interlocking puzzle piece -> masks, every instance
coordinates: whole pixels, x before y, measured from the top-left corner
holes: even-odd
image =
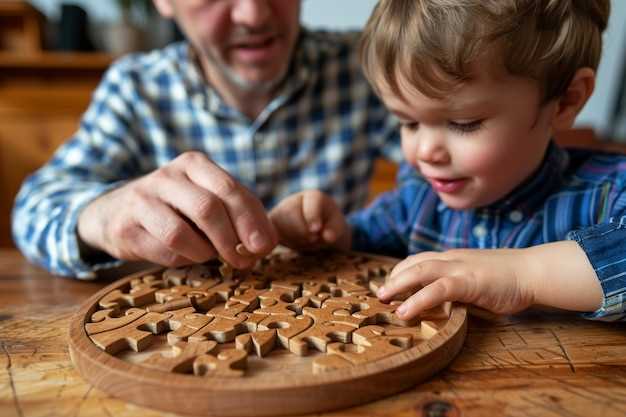
[[[261,307],[253,311],[254,313],[264,315],[294,316],[302,314],[303,308],[308,305],[310,301],[308,297],[301,297],[291,303],[273,298],[261,298]]]
[[[251,305],[248,305],[234,301],[228,301],[224,304],[218,305],[212,308],[206,313],[208,316],[228,318],[233,318],[237,317],[240,313],[247,312]]]
[[[232,342],[238,334],[243,333],[247,331],[246,325],[242,323],[247,319],[243,314],[235,317],[216,317],[206,325],[201,328],[191,336],[188,338],[189,342],[198,342],[206,340],[215,340],[220,343]]]
[[[167,337],[168,342],[170,345],[174,345],[181,341],[186,341],[192,335],[211,321],[213,320],[213,317],[198,313],[196,313],[194,307],[189,307],[171,312],[171,316],[168,320],[169,327],[172,331],[168,332]]]
[[[91,317],[91,322],[85,324],[86,334],[91,335],[108,331],[122,327],[134,321],[145,314],[146,314],[146,310],[135,308],[130,308],[122,314],[118,309],[107,309],[96,311]]]
[[[275,329],[280,343],[285,349],[289,349],[289,341],[298,334],[300,334],[313,325],[313,319],[308,316],[299,316],[295,317],[279,315],[274,315],[268,316],[258,324],[258,330],[268,330]]]
[[[313,325],[300,334],[298,334],[289,340],[289,350],[293,353],[302,356],[307,355],[309,346],[314,348],[322,352],[326,352],[326,347],[330,342],[337,341],[344,343],[349,343],[351,339],[351,333],[357,328],[361,321],[355,321],[346,310],[331,308],[323,308],[319,309],[306,307],[303,313],[313,319]]]
[[[161,353],[156,353],[150,356],[140,364],[167,372],[189,373],[193,371],[193,362],[198,356],[209,353],[215,350],[217,346],[216,341],[205,341],[197,343],[189,343],[181,341],[172,346],[172,355],[165,356]]]
[[[260,296],[266,293],[269,289],[259,289],[251,287],[243,287],[241,286],[235,290],[235,295],[231,296],[229,299],[230,302],[236,302],[241,303],[247,305],[250,310],[255,309],[259,306],[260,302]]]
[[[365,295],[352,295],[354,296],[332,298],[325,301],[322,307],[332,306],[345,309],[351,312],[354,317],[362,319],[364,324],[392,324],[400,326],[411,326],[417,323],[418,319],[414,319],[406,321],[399,318],[394,313],[401,302],[394,301],[389,304],[382,303],[378,298]]]
[[[96,345],[108,353],[113,355],[125,349],[131,349],[137,352],[141,351],[148,347],[153,341],[153,334],[158,334],[164,331],[168,328],[167,320],[170,316],[170,313],[163,314],[159,313],[149,312],[132,322],[122,327],[107,331],[95,334],[89,336]]]
[[[140,307],[155,302],[155,293],[165,285],[164,281],[156,279],[153,275],[148,275],[140,279],[133,280],[127,293],[119,289],[114,290],[108,293],[100,299],[99,306],[104,309],[114,309],[124,307]]]
[[[277,331],[274,329],[269,329],[267,330],[262,330],[251,333],[246,333],[238,335],[235,339],[236,345],[236,349],[245,351],[245,352],[249,353],[254,349],[257,356],[261,357],[265,356],[275,348],[277,339]]]
[[[353,344],[332,343],[327,346],[328,357],[316,358],[313,363],[313,369],[314,373],[348,366],[345,361],[353,365],[360,365],[387,357],[411,347],[412,339],[411,335],[401,336],[390,336],[385,334],[384,328],[377,326],[366,326],[353,332],[352,336]],[[337,356],[343,360],[336,358],[332,356]]]
[[[229,349],[220,352],[215,356],[205,354],[197,357],[193,364],[193,370],[195,375],[200,376],[233,377],[239,377],[243,376],[247,365],[247,354],[244,350]]]

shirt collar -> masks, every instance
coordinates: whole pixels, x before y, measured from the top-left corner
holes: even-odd
[[[320,51],[312,44],[310,33],[303,27],[300,36],[294,50],[294,54],[285,79],[276,95],[261,114],[259,118],[267,117],[272,111],[279,107],[297,92],[312,79],[314,64],[318,59]],[[209,85],[206,81],[195,51],[187,42],[183,52],[183,73],[189,90],[194,100],[202,100],[203,106],[210,112],[225,118],[246,118],[240,112],[227,105],[216,90]]]
[[[506,197],[483,209],[488,212],[495,211],[507,211],[518,210],[525,214],[530,214],[543,204],[550,194],[562,184],[565,172],[569,164],[569,157],[568,153],[557,145],[554,141],[550,141],[548,148],[542,162],[535,172],[517,187]]]

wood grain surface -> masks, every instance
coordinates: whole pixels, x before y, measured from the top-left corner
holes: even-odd
[[[90,297],[81,307],[70,323],[70,357],[82,376],[93,385],[114,396],[134,403],[172,412],[236,417],[275,416],[327,411],[365,403],[406,390],[444,368],[460,352],[466,333],[466,306],[457,305],[425,314],[420,320],[402,322],[392,313],[399,303],[383,304],[370,292],[370,282],[383,279],[399,259],[354,253],[320,253],[306,256],[282,250],[269,256],[247,278],[237,281],[221,278],[216,266],[196,265],[189,268],[146,270],[121,279]],[[270,337],[264,357],[249,353],[244,342],[236,350],[234,341],[277,334],[292,328],[291,340],[285,332],[281,345]],[[189,316],[194,307],[181,307],[180,300],[189,302],[190,293],[213,300],[206,313]],[[221,355],[237,360],[241,369],[231,369]],[[195,326],[170,340],[184,323]],[[227,298],[233,311],[223,308]],[[169,303],[173,306],[166,310],[159,309]],[[216,302],[216,291],[223,294]],[[180,365],[179,373],[171,369]],[[164,313],[155,313],[154,306]],[[171,347],[177,343],[177,353]]]
[[[466,342],[460,354],[446,369],[425,382],[402,393],[362,406],[345,409],[322,415],[329,416],[462,416],[466,417],[509,416],[553,417],[626,416],[626,325],[584,321],[576,316],[533,311],[525,314],[491,321],[470,317]],[[68,352],[68,331],[70,318],[88,297],[114,280],[110,277],[97,282],[82,282],[52,276],[29,264],[15,251],[6,250],[0,252],[0,417],[21,416],[171,416],[176,414],[161,413],[114,399],[89,386],[72,366]],[[123,275],[113,272],[113,279]]]

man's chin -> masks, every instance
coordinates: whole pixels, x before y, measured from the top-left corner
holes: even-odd
[[[267,94],[277,89],[284,80],[284,75],[272,78],[266,78],[243,76],[233,71],[226,73],[227,77],[232,84],[242,91],[252,93]]]

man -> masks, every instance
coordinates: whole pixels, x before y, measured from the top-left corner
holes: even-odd
[[[162,16],[175,19],[189,40],[148,54],[133,55],[116,62],[106,74],[75,136],[57,151],[50,162],[26,180],[16,200],[13,216],[14,240],[28,258],[55,273],[93,279],[96,270],[116,265],[121,260],[146,260],[169,266],[205,261],[218,255],[237,268],[246,268],[276,245],[277,237],[264,211],[289,194],[302,189],[318,188],[332,195],[345,212],[364,204],[373,160],[382,155],[398,160],[401,156],[393,121],[360,75],[355,36],[308,32],[300,27],[300,0],[154,0],[155,5]]]

